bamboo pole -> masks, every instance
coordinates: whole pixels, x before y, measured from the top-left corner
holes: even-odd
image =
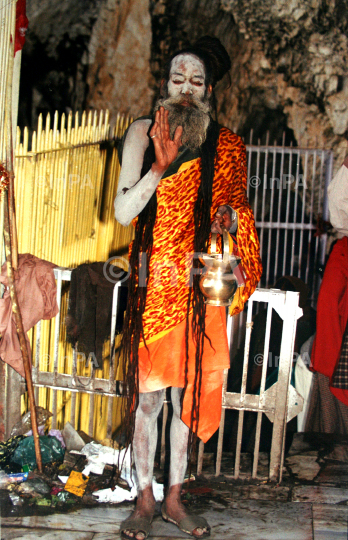
[[[8,189],[8,212],[9,230],[12,252],[11,264],[15,272],[18,268],[18,248],[17,233],[15,215],[14,186],[12,171],[13,173],[13,154],[12,121],[12,87],[13,67],[14,61],[13,46],[10,45],[8,61],[7,74],[5,116],[5,124],[7,128],[7,140],[6,147],[8,171],[11,173],[10,177],[10,181]]]
[[[18,245],[15,212],[14,184],[13,165],[13,141],[12,110],[13,106],[12,99],[12,83],[13,73],[14,43],[12,38],[10,43],[7,70],[7,81],[5,93],[5,113],[6,153],[6,165],[9,176],[9,185],[8,190],[4,197],[4,237],[8,284],[11,300],[11,306],[14,317],[22,355],[28,391],[36,459],[39,471],[42,472],[42,463],[38,430],[33,385],[31,375],[31,369],[22,318],[18,302],[14,278],[14,273],[18,268]]]
[[[12,311],[14,316],[22,355],[27,386],[28,391],[31,416],[31,421],[34,440],[36,460],[39,472],[42,472],[42,463],[37,421],[36,413],[34,392],[31,374],[31,369],[23,325],[22,319],[18,302],[14,279],[12,264],[12,255],[10,229],[9,212],[9,194],[7,193],[4,198],[4,233],[7,273],[8,283],[12,305]]]

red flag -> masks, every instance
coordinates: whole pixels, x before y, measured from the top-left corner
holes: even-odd
[[[25,41],[25,36],[28,26],[28,20],[26,16],[26,0],[17,0],[16,7],[16,17],[15,40],[15,46],[14,53],[15,53],[23,48]]]

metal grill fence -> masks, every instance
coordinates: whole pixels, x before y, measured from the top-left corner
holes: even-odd
[[[314,302],[320,285],[318,270],[325,260],[327,234],[316,235],[319,220],[328,221],[327,188],[332,176],[333,158],[333,151],[276,146],[261,146],[247,145],[248,189],[248,197],[253,210],[260,241],[261,255],[264,269],[260,285],[267,288],[273,286],[277,279],[285,275],[291,275],[301,278],[311,289]]]

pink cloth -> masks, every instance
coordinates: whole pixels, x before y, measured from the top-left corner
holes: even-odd
[[[25,333],[42,319],[52,319],[59,311],[56,298],[56,284],[53,269],[56,265],[52,263],[38,258],[30,254],[20,254],[18,260],[18,269],[15,273],[15,280],[18,302],[22,317]],[[12,311],[12,305],[7,278],[6,262],[1,269],[0,281],[6,288],[4,295],[0,302],[0,331],[1,335],[0,354],[1,359],[15,369],[24,378],[24,369],[22,356],[14,318]],[[30,344],[26,335],[30,362],[31,358]]]

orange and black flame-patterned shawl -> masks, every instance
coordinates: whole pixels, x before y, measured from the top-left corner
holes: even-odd
[[[162,179],[157,188],[157,214],[153,234],[153,247],[150,263],[145,312],[143,316],[144,337],[147,344],[159,339],[169,332],[186,318],[187,308],[188,288],[195,234],[193,218],[194,206],[201,177],[201,160],[197,158],[181,165],[177,173]],[[213,197],[211,211],[211,222],[219,205],[228,204],[234,208],[238,214],[238,230],[237,237],[238,247],[246,277],[246,284],[239,293],[239,301],[233,308],[232,314],[236,314],[255,289],[262,272],[262,267],[259,255],[259,244],[252,212],[246,197],[246,163],[245,146],[241,139],[226,128],[221,128],[215,162],[215,171],[213,185]]]

